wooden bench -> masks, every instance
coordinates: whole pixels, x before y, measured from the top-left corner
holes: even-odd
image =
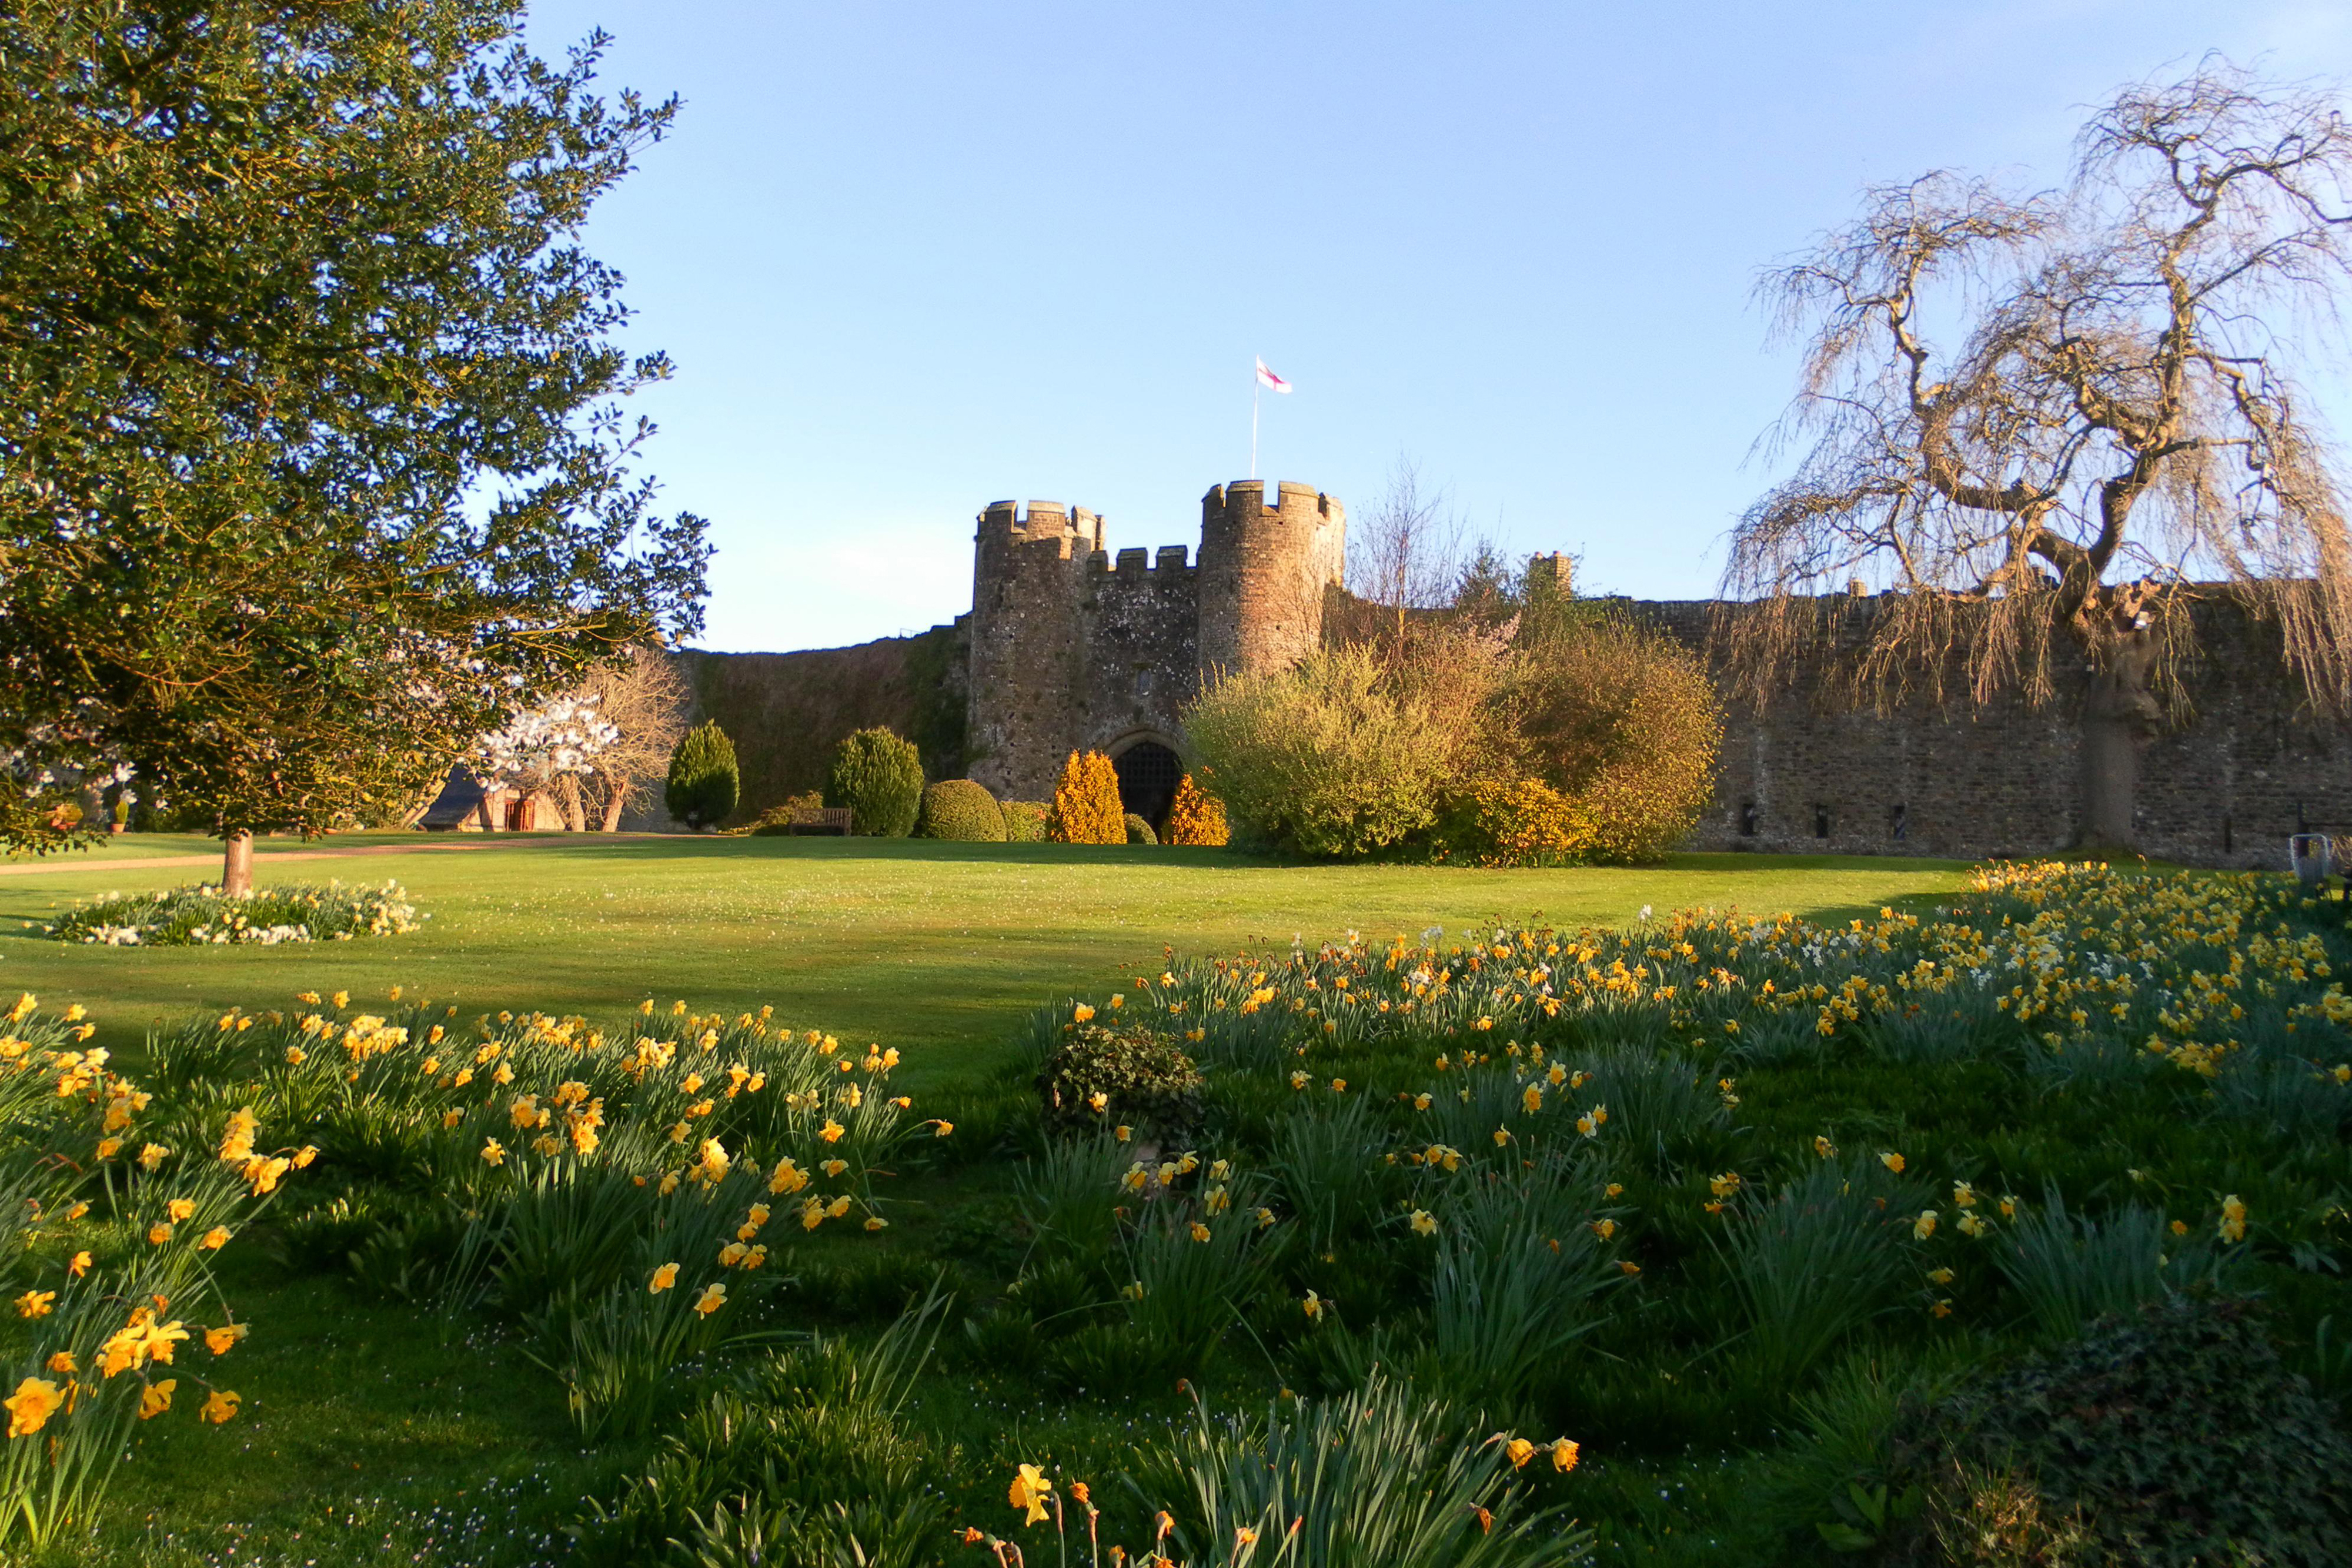
[[[849,808],[793,808],[787,831],[791,834],[828,834],[848,836],[852,831],[853,813]]]

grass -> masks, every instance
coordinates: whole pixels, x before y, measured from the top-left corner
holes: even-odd
[[[1187,953],[1334,938],[1350,927],[1379,936],[1478,921],[1623,926],[1640,911],[1709,905],[1837,921],[1895,903],[1931,900],[1960,885],[1957,862],[1842,857],[1677,856],[1655,868],[1498,871],[1407,866],[1288,865],[1219,851],[828,839],[525,836],[495,840],[357,834],[311,845],[275,839],[257,846],[257,883],[399,880],[432,918],[422,934],[348,945],[131,952],[58,945],[36,929],[79,899],[171,887],[217,873],[201,866],[121,868],[121,860],[215,852],[215,841],[186,834],[119,836],[88,857],[54,857],[28,874],[0,875],[0,988],[87,1004],[108,1049],[135,1052],[147,1030],[200,1009],[281,1005],[296,990],[324,988],[378,997],[394,984],[457,1002],[467,1013],[507,1008],[615,1016],[649,996],[731,1012],[772,1003],[784,1019],[899,1047],[909,1058],[905,1082],[917,1092],[966,1087],[987,1076],[1029,1009],[1122,969],[1160,967],[1163,947]],[[409,852],[271,865],[275,855],[310,848],[383,847]]]
[[[1905,1394],[2065,1341],[1998,1250],[2060,1224],[2052,1192],[2108,1231],[2144,1209],[2179,1275],[2255,1291],[2289,1360],[2339,1409],[2352,1381],[2332,1325],[2352,1321],[2340,1084],[2351,1008],[2326,977],[2352,971],[2339,912],[2235,879],[2092,879],[1989,901],[1941,862],[1692,855],[1639,871],[1503,872],[1274,864],[1219,852],[822,841],[541,837],[451,852],[391,838],[394,854],[261,865],[261,881],[398,878],[436,918],[420,935],[310,948],[106,950],[47,943],[21,926],[80,895],[173,885],[196,872],[119,864],[203,841],[136,841],[0,883],[0,987],[85,1004],[136,1075],[170,1063],[143,1051],[148,1022],[347,988],[359,1011],[396,984],[465,1004],[620,1017],[648,995],[731,1014],[773,1001],[782,1019],[900,1049],[916,1117],[955,1117],[952,1140],[915,1139],[878,1172],[889,1229],[771,1230],[793,1286],[754,1308],[763,1327],[871,1336],[943,1269],[960,1300],[898,1433],[952,1525],[1007,1530],[1004,1482],[1018,1462],[1097,1482],[1106,1541],[1149,1536],[1143,1497],[1104,1483],[1194,1421],[1182,1375],[1217,1414],[1259,1411],[1285,1386],[1336,1398],[1381,1366],[1483,1402],[1496,1424],[1587,1442],[1574,1476],[1531,1474],[1532,1497],[1594,1527],[1591,1563],[1805,1561],[1853,1498],[1908,1484],[1885,1435]],[[36,1559],[62,1565],[577,1563],[563,1530],[661,1463],[662,1439],[583,1441],[512,1311],[435,1311],[370,1291],[315,1222],[339,1191],[416,1178],[360,1172],[332,1147],[223,1263],[221,1286],[254,1338],[220,1366],[248,1403],[226,1428],[174,1418],[142,1428],[99,1531]],[[1181,998],[1210,1084],[1202,1152],[1235,1162],[1166,1189],[1157,1225],[1105,1219],[1097,1171],[1055,1234],[1025,1065],[1082,998],[1102,1010],[1118,990],[1129,1018]],[[1586,970],[1564,1015],[1541,1016],[1510,957],[1452,968],[1400,1032],[1363,1009],[1410,993],[1427,926],[1494,939],[1490,921],[1626,927],[1647,904],[1659,922],[1611,951],[1657,967],[1646,994]],[[1239,1215],[1266,1195],[1313,1236],[1246,1263],[1186,1233],[1195,1217],[1236,1239],[1204,1188],[1230,1179]],[[1557,1298],[1565,1272],[1602,1281],[1582,1337],[1496,1359],[1528,1298]],[[2032,1025],[1992,1003],[2029,917],[2067,954]],[[2088,1314],[2116,1271],[2070,1229],[2036,1266]],[[2191,974],[2246,986],[2247,1021],[2158,1018]],[[1760,949],[1752,925],[1666,921],[1693,904],[1809,918]],[[1924,934],[1880,907],[1969,906],[1994,951],[1929,918]],[[2168,1063],[2145,1050],[2148,1036],[2231,1040],[2212,1076],[2185,1044]],[[468,1130],[440,1190],[489,1191]],[[1961,1234],[1962,1189],[1978,1215],[2021,1197],[1990,1241]],[[672,1369],[677,1390],[709,1389],[745,1356]],[[1432,1166],[1415,1151],[1442,1137],[1494,1179]],[[2255,1217],[2244,1248],[2216,1242],[2226,1195]],[[211,1071],[177,1092],[246,1098],[243,1073]],[[1354,928],[1371,942],[1341,962],[1314,946]],[[1573,1082],[1507,1054],[1541,1040]],[[1570,1120],[1604,1100],[1613,1114],[1597,1142]],[[1423,1241],[1402,1216],[1423,1204],[1446,1228]],[[2106,954],[2154,954],[2125,988]],[[1838,1252],[1865,1235],[1899,1267]],[[1196,961],[1246,946],[1261,956],[1227,968]],[[1944,977],[1916,989],[1922,955],[1947,959]],[[1166,1322],[1111,1289],[1133,1278]],[[1227,1300],[1201,1346],[1199,1302]],[[2298,1098],[2271,1106],[2263,1064]]]

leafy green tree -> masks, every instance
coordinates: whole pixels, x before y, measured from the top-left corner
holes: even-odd
[[[687,732],[672,755],[666,789],[666,805],[671,816],[699,831],[717,825],[734,810],[740,799],[740,773],[733,743],[715,721],[706,721]]]
[[[884,727],[856,730],[842,741],[832,760],[824,797],[826,806],[852,810],[853,833],[865,836],[906,837],[914,830],[923,793],[923,773],[917,747]]]
[[[591,205],[669,125],[676,105],[590,92],[602,35],[554,66],[522,47],[520,6],[497,0],[358,0],[326,6],[239,0],[32,0],[0,16],[0,759],[24,781],[132,766],[143,797],[213,822],[225,837],[229,890],[248,888],[254,831],[314,832],[403,810],[472,738],[637,643],[696,629],[707,550],[698,517],[656,518],[630,460],[651,427],[623,419],[619,399],[669,370],[659,355],[633,360],[610,340],[626,318],[617,277],[577,243]],[[12,848],[54,837],[38,801],[0,815]]]

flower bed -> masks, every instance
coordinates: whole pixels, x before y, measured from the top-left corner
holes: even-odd
[[[323,886],[295,884],[271,886],[244,897],[229,897],[216,884],[201,884],[147,894],[111,894],[79,906],[45,928],[46,935],[64,942],[116,946],[170,946],[346,941],[360,937],[405,935],[415,931],[430,916],[419,911],[396,882],[373,887],[331,883]]]

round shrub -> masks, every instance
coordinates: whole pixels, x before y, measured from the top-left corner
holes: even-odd
[[[1171,1036],[1144,1027],[1112,1028],[1087,1021],[1066,1025],[1066,1040],[1047,1060],[1036,1082],[1044,1121],[1049,1131],[1071,1134],[1129,1124],[1142,1137],[1181,1143],[1200,1126],[1202,1078]]]
[[[1009,800],[1001,803],[1005,841],[1014,842],[1041,842],[1046,841],[1052,807],[1046,802]]]
[[[929,786],[922,793],[917,828],[918,836],[950,841],[1001,842],[1007,838],[1005,814],[985,788],[969,779],[940,781]]]
[[[670,816],[698,831],[714,827],[734,811],[740,798],[740,773],[733,743],[715,721],[706,721],[688,731],[673,751],[664,798]]]
[[[826,807],[846,807],[853,812],[851,831],[859,836],[907,837],[915,827],[924,786],[918,747],[887,728],[877,727],[856,731],[843,740],[833,757],[824,797]]]
[[[1459,740],[1441,714],[1415,692],[1400,688],[1372,649],[1353,646],[1318,651],[1287,669],[1228,674],[1204,694],[1185,716],[1186,733],[1237,828],[1255,841],[1315,857],[1354,857],[1395,845],[1433,824],[1436,796],[1455,776]]]
[[[1574,862],[1591,846],[1592,836],[1588,812],[1580,805],[1539,779],[1481,779],[1444,797],[1435,833],[1443,855],[1488,866],[1554,864]]]
[[[1125,841],[1130,845],[1156,845],[1160,841],[1149,821],[1138,813],[1124,813]]]
[[[1506,716],[1524,772],[1571,800],[1583,820],[1578,858],[1611,863],[1654,860],[1690,831],[1712,800],[1723,724],[1716,691],[1698,658],[1666,635],[1620,616],[1560,618],[1525,632],[1496,697],[1498,713]]]

